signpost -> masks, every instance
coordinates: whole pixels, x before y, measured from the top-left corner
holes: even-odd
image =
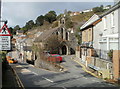
[[[7,25],[5,23],[2,28],[1,30],[0,28],[0,50],[11,50],[11,41],[10,43],[11,39],[11,35],[9,30],[8,29]]]

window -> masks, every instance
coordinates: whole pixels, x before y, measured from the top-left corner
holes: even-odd
[[[107,19],[106,15],[103,19],[104,23],[104,32],[107,28]]]
[[[111,13],[111,27],[114,27],[115,23],[114,25],[114,13]]]
[[[66,40],[68,40],[68,32],[66,32]]]

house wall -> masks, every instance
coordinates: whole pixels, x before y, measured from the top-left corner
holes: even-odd
[[[103,32],[103,36],[107,35],[114,34],[118,33],[118,10],[116,10],[107,15],[102,18],[102,22],[104,25],[103,24],[104,27]],[[110,15],[114,14],[113,19],[114,17],[114,22],[113,20],[114,26],[112,26],[112,16]],[[104,21],[104,20],[106,17],[106,30],[104,24],[105,26]]]
[[[101,39],[100,33],[101,34],[102,34],[103,24],[104,23],[100,22],[94,26],[93,29],[93,48],[96,49],[100,49],[99,39]]]
[[[98,49],[106,51],[107,53],[104,54],[108,55],[107,54],[109,50],[113,49],[113,59],[109,61],[101,58],[92,57],[89,55],[90,51],[89,48],[85,47],[87,48],[81,48],[82,50],[82,57],[81,62],[82,60],[87,67],[88,67],[89,64],[96,68],[97,66],[99,70],[100,71],[96,70],[99,72],[100,76],[102,72],[102,77],[105,78],[109,78],[113,79],[114,78],[116,80],[120,78],[120,50],[119,52],[120,48],[120,9],[115,9],[117,10],[113,11],[106,15],[101,18],[103,20],[101,21],[94,26],[93,27],[93,47],[94,49]],[[87,28],[86,30],[82,31],[82,42],[89,42],[89,33]],[[113,60],[113,64],[112,62]]]
[[[94,35],[93,40],[94,38],[93,43],[93,47],[96,49],[107,50],[114,49],[112,50],[117,50],[118,48],[118,30],[119,32],[118,27],[118,10],[116,10],[110,13],[111,14],[105,15],[103,18],[102,16],[102,21],[97,24],[93,27],[94,31],[93,33]]]
[[[93,34],[93,29],[91,28],[89,28],[83,31],[82,32],[82,42],[91,42],[93,40],[93,36],[92,32]]]

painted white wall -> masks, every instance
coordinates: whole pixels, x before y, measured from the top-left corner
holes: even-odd
[[[99,39],[100,40],[102,36],[99,35],[103,33],[102,29],[103,31],[103,24],[104,23],[100,22],[98,24],[93,27],[93,48],[98,49],[100,49]]]
[[[120,9],[118,9],[114,11],[103,17],[102,16],[102,21],[97,24],[95,24],[97,25],[93,27],[94,31],[93,34],[94,34],[93,38],[94,37],[93,43],[93,47],[96,49],[107,50],[113,49],[114,50],[118,50],[118,38],[119,34],[118,36],[119,31],[119,27],[117,26],[119,26],[118,19],[120,16],[118,16],[118,12]],[[99,35],[102,34],[102,36]]]

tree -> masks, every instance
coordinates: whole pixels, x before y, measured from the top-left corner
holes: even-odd
[[[80,28],[79,25],[76,29],[75,35],[77,39],[78,42],[76,42],[80,45],[82,41],[82,31],[81,33]]]
[[[59,19],[65,15],[63,14],[59,14],[57,17],[57,19]]]
[[[34,24],[33,20],[29,20],[31,21],[26,22],[25,28],[28,30],[32,28],[34,25]]]
[[[9,29],[10,33],[14,35],[15,33],[14,29],[11,27],[7,28]]]
[[[19,30],[23,30],[25,33],[27,30],[27,28],[25,26],[23,27]]]
[[[52,28],[58,27],[59,25],[58,21],[54,21],[52,25]]]
[[[45,42],[46,46],[45,49],[46,51],[50,51],[52,53],[58,53],[59,48],[62,44],[61,40],[59,40],[57,35],[53,35],[49,37]]]
[[[20,26],[18,25],[17,24],[14,28],[14,30],[20,30]]]
[[[55,11],[49,11],[45,16],[45,20],[49,22],[50,23],[54,22],[55,21],[57,16]]]
[[[16,34],[16,31],[21,29],[19,25],[16,25],[13,30],[12,33],[15,34]]]
[[[39,15],[35,21],[37,26],[39,26],[43,25],[44,21],[44,17],[45,16],[41,15],[40,16]]]
[[[65,23],[65,26],[68,30],[68,28],[72,28],[74,25],[72,21],[70,20],[72,19],[67,19]]]
[[[97,7],[93,8],[93,12],[95,13],[99,12],[103,12],[104,11],[103,6],[102,4],[100,7]]]

